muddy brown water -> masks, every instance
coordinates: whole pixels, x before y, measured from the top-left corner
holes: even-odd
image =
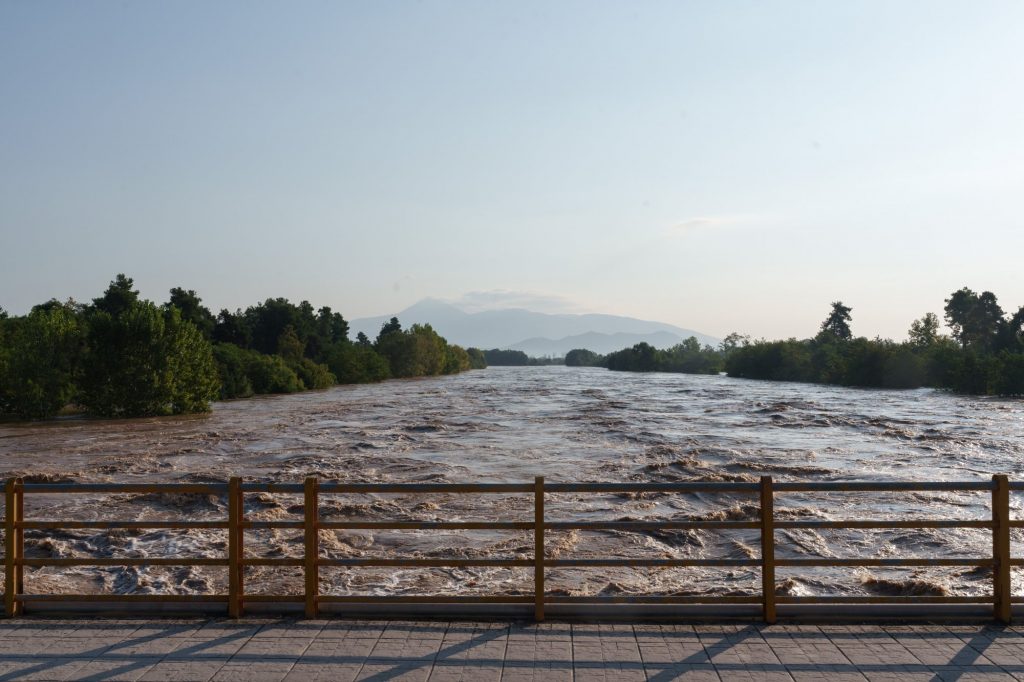
[[[628,374],[590,368],[490,368],[451,377],[401,381],[215,404],[211,415],[122,421],[68,420],[46,423],[0,425],[0,476],[71,482],[214,482],[236,475],[252,480],[297,481],[311,474],[343,482],[529,482],[541,474],[549,481],[660,482],[695,480],[754,480],[767,473],[779,480],[987,480],[994,472],[1024,479],[1024,401],[963,397],[930,390],[879,391],[669,374]],[[988,530],[778,530],[779,557],[982,557],[992,552]],[[570,532],[548,532],[548,550],[555,557],[756,558],[757,531]],[[532,557],[532,535],[525,532],[419,531],[323,531],[321,537],[324,557]],[[984,570],[958,568],[896,569],[778,569],[779,589],[784,594],[976,594],[989,591],[990,579]],[[757,569],[589,569],[550,569],[547,587],[563,594],[758,594],[761,580]],[[490,568],[426,569],[323,569],[321,591],[333,594],[441,594],[520,593],[532,590],[530,570]],[[779,518],[989,518],[988,494],[911,493],[781,494],[775,504]],[[26,554],[38,557],[223,557],[226,550],[225,531],[68,531],[27,531]],[[335,520],[530,520],[533,501],[524,496],[400,495],[324,495],[321,515]],[[588,495],[549,495],[548,519],[757,519],[756,498],[739,495]],[[207,593],[225,590],[225,569],[216,567],[30,568],[25,575],[29,592]],[[226,501],[216,496],[125,495],[29,496],[26,516],[41,519],[226,519]],[[248,531],[246,540],[250,556],[300,556],[302,531]],[[301,519],[301,501],[296,497],[247,494],[246,513],[252,519]],[[251,567],[246,588],[253,593],[301,592],[300,570]],[[1023,517],[1024,494],[1011,497],[1014,516]],[[1014,555],[1022,555],[1021,536],[1014,531]]]

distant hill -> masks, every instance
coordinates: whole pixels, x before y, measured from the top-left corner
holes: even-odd
[[[597,314],[549,314],[514,308],[468,313],[451,304],[427,298],[398,313],[352,320],[350,324],[350,335],[353,339],[359,331],[374,339],[383,323],[396,315],[405,328],[414,323],[428,323],[449,341],[466,347],[514,349],[521,350],[532,356],[562,355],[573,348],[586,348],[603,354],[645,341],[659,348],[669,347],[693,335],[703,344],[718,345],[719,339],[691,330],[663,323],[620,316]]]
[[[538,338],[527,339],[511,345],[512,350],[521,350],[531,357],[563,356],[572,349],[585,348],[600,354],[605,354],[645,342],[658,348],[667,348],[675,345],[687,338],[667,331],[661,331],[648,334],[617,333],[613,334],[605,334],[593,332],[565,337],[560,339]],[[718,340],[699,334],[693,333],[702,342],[717,346]]]

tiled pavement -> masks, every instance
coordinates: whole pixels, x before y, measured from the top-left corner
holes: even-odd
[[[254,619],[232,620],[122,620],[22,618],[0,622],[0,680],[201,680],[259,682],[266,680],[421,680],[425,681],[550,680],[782,680],[844,682],[848,680],[1024,680],[1024,628],[983,625],[812,625],[700,624],[696,625],[436,622]]]

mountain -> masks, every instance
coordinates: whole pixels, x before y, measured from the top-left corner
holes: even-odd
[[[659,331],[648,334],[637,334],[625,333],[605,334],[593,332],[554,339],[536,337],[518,342],[509,346],[513,350],[521,350],[531,357],[562,357],[571,349],[585,348],[600,354],[605,354],[645,342],[658,348],[667,348],[682,342],[686,337],[666,331]],[[694,333],[701,342],[717,346],[717,340]]]
[[[521,350],[532,356],[561,355],[574,348],[586,348],[603,353],[623,348],[644,341],[661,349],[694,335],[702,344],[718,345],[719,339],[694,331],[663,323],[620,316],[597,314],[547,314],[516,308],[468,313],[449,303],[428,298],[392,315],[355,319],[350,322],[350,337],[362,332],[372,339],[376,337],[382,325],[393,316],[398,318],[405,329],[413,323],[428,323],[449,341],[466,347],[514,349]]]

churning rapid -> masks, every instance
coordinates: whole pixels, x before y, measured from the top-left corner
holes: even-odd
[[[490,368],[445,378],[399,381],[216,404],[210,415],[125,421],[67,420],[49,424],[0,424],[0,477],[24,476],[29,481],[104,482],[220,482],[235,474],[250,480],[297,481],[310,474],[342,482],[529,482],[541,474],[549,481],[662,482],[693,480],[755,480],[767,473],[779,480],[983,480],[996,473],[1024,476],[1024,402],[964,397],[932,391],[878,391],[673,374],[629,374],[589,368]],[[776,530],[778,557],[984,557],[992,552],[989,530]],[[547,547],[552,557],[751,558],[758,556],[758,531],[548,532]],[[322,531],[322,553],[329,557],[532,557],[533,541],[529,531]],[[323,594],[427,594],[520,593],[533,589],[529,569],[472,568],[450,569],[337,568],[321,570]],[[986,570],[964,568],[892,569],[778,569],[779,591],[785,594],[977,594],[991,588]],[[26,553],[31,557],[93,557],[225,556],[226,530],[26,531]],[[563,594],[757,594],[761,584],[756,569],[651,569],[550,569],[547,587]],[[777,518],[989,518],[989,493],[853,494],[780,494],[775,503]],[[425,495],[323,495],[321,517],[332,520],[531,520],[532,500],[526,496]],[[757,499],[742,495],[549,495],[548,520],[757,519]],[[207,593],[225,591],[225,569],[217,567],[28,568],[28,592]],[[123,495],[97,497],[82,495],[29,496],[28,519],[226,519],[226,501],[218,496]],[[252,520],[301,520],[301,499],[284,495],[248,494],[244,513]],[[249,556],[299,556],[302,548],[302,531],[247,531]],[[252,566],[246,576],[249,593],[301,592],[300,570]],[[1010,498],[1015,517],[1021,517],[1021,495]]]

